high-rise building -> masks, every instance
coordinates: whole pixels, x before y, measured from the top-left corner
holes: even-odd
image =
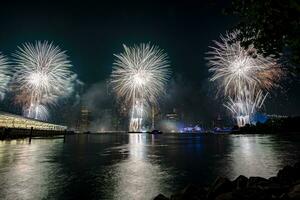
[[[164,124],[162,128],[164,131],[171,132],[177,132],[179,127],[178,128],[179,122],[179,116],[177,110],[178,109],[173,108],[172,112],[166,114],[165,117]]]
[[[219,113],[217,117],[213,122],[213,127],[216,128],[223,128],[224,124],[223,126],[223,120],[220,114]]]
[[[80,112],[79,128],[80,133],[81,132],[85,132],[88,131],[90,127],[89,128],[90,124],[90,112],[87,107],[83,106],[82,105]]]
[[[177,122],[179,119],[178,113],[176,108],[173,108],[173,111],[171,113],[167,113],[166,115],[166,119],[168,120]]]

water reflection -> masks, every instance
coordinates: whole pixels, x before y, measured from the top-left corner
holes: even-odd
[[[170,177],[168,173],[169,169],[167,168],[163,168],[159,163],[161,158],[154,155],[153,149],[151,147],[155,147],[155,136],[150,137],[144,134],[129,134],[129,143],[122,146],[118,147],[120,153],[127,154],[127,158],[116,164],[112,167],[113,175],[111,178],[113,179],[113,199],[150,199],[157,195],[159,191],[163,193],[168,193],[168,184]]]
[[[34,145],[29,145],[27,140],[22,141],[0,142],[0,164],[1,168],[0,172],[1,176],[0,181],[0,199],[40,199],[47,198],[49,192],[56,184],[55,176],[52,175],[57,172],[58,168],[56,164],[52,164],[47,163],[48,156],[52,156],[55,152],[59,143],[48,144],[48,143],[39,142]],[[45,145],[46,148],[41,149],[39,145]]]
[[[280,162],[279,158],[278,158],[275,146],[272,142],[271,138],[268,136],[263,137],[259,136],[235,136],[230,139],[231,143],[230,147],[231,151],[227,154],[227,158],[224,162],[228,163],[230,165],[224,171],[228,177],[232,179],[242,174],[246,176],[258,176],[269,177],[275,175],[277,169]]]
[[[230,137],[231,143],[230,148],[231,150],[228,155],[228,160],[224,161],[230,165],[226,173],[229,178],[234,178],[241,174],[248,176],[257,176],[268,177],[275,176],[279,169],[285,166],[287,163],[292,164],[296,162],[298,158],[291,159],[291,158],[295,152],[299,152],[299,149],[294,146],[289,147],[284,145],[285,141],[285,138],[278,138],[278,136],[266,135],[250,135],[246,136],[241,135],[237,136]]]
[[[65,143],[60,139],[32,140],[31,144],[26,140],[0,141],[0,199],[131,199],[151,199],[159,193],[168,195],[183,187],[188,183],[205,184],[211,183],[219,174],[232,179],[241,174],[248,176],[259,176],[268,177],[273,175],[286,164],[293,164],[300,159],[300,136],[290,136],[284,137],[265,135],[256,136],[252,135],[243,136],[229,135],[206,136],[200,135],[172,135],[126,134],[108,134],[94,135],[80,135],[67,137]]]

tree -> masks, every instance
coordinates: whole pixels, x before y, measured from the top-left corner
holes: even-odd
[[[227,9],[227,13],[238,16],[239,22],[235,28],[239,29],[241,32],[241,37],[250,38],[249,42],[253,43],[260,53],[267,55],[282,56],[287,59],[289,66],[296,66],[299,71],[300,59],[300,0],[232,0],[231,8]],[[246,46],[249,44],[243,44]]]

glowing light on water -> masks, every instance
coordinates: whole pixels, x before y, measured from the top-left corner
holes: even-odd
[[[111,82],[118,98],[131,107],[130,112],[130,116],[129,131],[141,131],[147,108],[152,104],[156,104],[164,90],[165,85],[170,75],[169,66],[169,62],[167,58],[167,54],[165,53],[156,46],[152,46],[149,44],[142,44],[129,47],[123,44],[124,49],[123,53],[115,55],[116,58],[111,76]]]
[[[14,55],[16,65],[15,68],[15,73],[13,82],[16,95],[16,102],[22,105],[24,115],[31,118],[46,120],[49,114],[49,106],[54,105],[62,98],[67,97],[73,92],[73,86],[76,76],[71,70],[72,66],[64,50],[62,52],[59,47],[45,41],[43,42],[38,41],[33,44],[31,43],[26,43],[21,46]]]

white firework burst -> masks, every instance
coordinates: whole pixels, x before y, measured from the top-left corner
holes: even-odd
[[[224,95],[237,96],[245,88],[249,88],[256,84],[258,89],[266,90],[268,91],[277,85],[284,72],[278,64],[278,60],[270,56],[266,57],[258,53],[254,46],[249,44],[248,48],[241,47],[243,42],[247,41],[247,39],[240,40],[238,37],[239,31],[235,31],[231,33],[227,33],[225,37],[221,36],[221,42],[215,41],[214,42],[216,46],[211,48],[208,59],[209,70],[212,74],[210,81],[215,81],[219,83],[219,89],[224,91]]]
[[[21,46],[14,55],[16,67],[15,65],[14,88],[17,89],[16,101],[23,105],[24,114],[28,117],[44,120],[48,117],[48,107],[51,105],[55,105],[59,99],[69,96],[73,90],[73,86],[76,75],[71,70],[72,66],[65,51],[61,51],[59,47],[45,41],[43,42],[38,41],[33,44],[31,43],[26,43]]]
[[[9,82],[11,79],[11,71],[10,64],[7,58],[1,53],[0,54],[0,99],[1,101],[4,97],[7,90],[7,86]]]
[[[49,113],[48,108],[46,106],[39,104],[36,105],[32,103],[31,105],[30,103],[30,107],[25,110],[24,111],[25,116],[27,116],[27,117],[41,120],[46,121],[48,119]]]
[[[239,96],[239,97],[234,100],[230,97],[229,97],[227,102],[223,105],[231,112],[233,116],[236,120],[238,126],[241,127],[245,126],[247,124],[252,124],[254,120],[252,120],[256,113],[256,112],[260,110],[263,105],[265,100],[269,93],[264,94],[262,90],[258,90],[254,88],[251,90],[244,90],[243,92],[244,94]]]
[[[139,46],[129,47],[123,45],[124,49],[123,53],[116,55],[116,58],[111,76],[111,81],[113,88],[117,95],[117,97],[123,99],[126,103],[131,105],[131,110],[130,131],[136,131],[141,130],[142,122],[146,108],[149,104],[155,104],[164,90],[165,85],[170,76],[169,63],[166,52],[165,53],[156,46],[152,46],[149,44],[140,44]]]
[[[234,31],[231,33],[227,33],[225,37],[221,36],[221,42],[214,41],[216,47],[211,47],[211,51],[209,53],[208,62],[209,70],[212,74],[210,81],[217,82],[219,93],[222,91],[222,95],[229,100],[224,106],[229,109],[236,118],[239,126],[243,126],[247,123],[251,123],[251,118],[255,113],[262,106],[269,91],[273,88],[278,86],[280,80],[285,74],[285,70],[278,64],[278,60],[270,56],[266,57],[258,53],[254,46],[251,44],[246,48],[241,45],[249,40],[247,39],[238,39],[239,31]]]

